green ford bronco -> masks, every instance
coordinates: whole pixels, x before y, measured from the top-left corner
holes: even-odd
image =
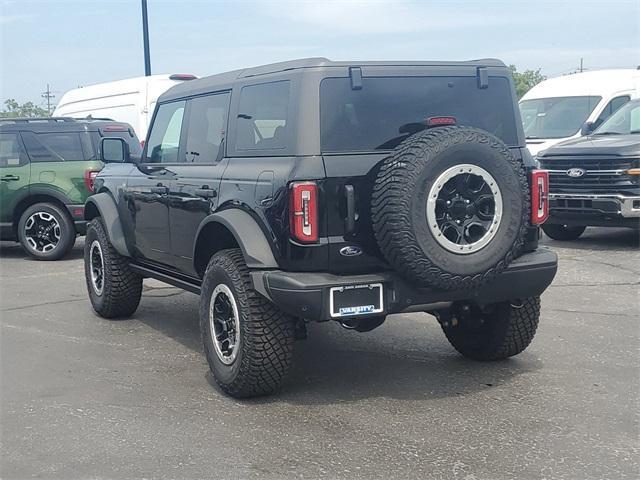
[[[141,150],[140,144],[133,130],[128,124],[99,119],[90,119],[51,118],[13,118],[0,120],[0,240],[18,240],[30,256],[42,260],[56,260],[64,256],[73,246],[76,236],[85,234],[84,203],[93,190],[93,180],[102,167],[99,148],[101,137],[118,137],[124,139],[134,152]]]

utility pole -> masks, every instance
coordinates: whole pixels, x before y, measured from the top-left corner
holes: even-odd
[[[51,116],[51,99],[55,98],[55,95],[51,92],[49,83],[48,85],[47,83],[47,90],[40,95],[47,100],[47,108],[48,116]]]
[[[149,46],[148,16],[147,13],[147,0],[141,0],[142,6],[143,37],[144,51],[145,72],[145,76],[151,76],[151,68]]]
[[[583,71],[583,59],[581,56],[580,62],[580,66],[579,70],[581,74]]]

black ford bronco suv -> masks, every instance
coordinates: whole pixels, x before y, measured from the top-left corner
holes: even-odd
[[[558,240],[574,240],[580,237],[588,226],[628,227],[640,231],[640,100],[632,100],[619,109],[591,134],[561,143],[540,153],[537,158],[543,168],[548,170],[550,178],[550,217],[542,228],[549,237]]]
[[[494,60],[463,62],[334,62],[320,58],[274,64],[212,76],[175,86],[160,97],[141,158],[132,158],[124,140],[103,139],[103,160],[108,164],[95,180],[97,194],[89,198],[84,211],[88,224],[85,254],[86,287],[94,310],[105,319],[132,315],[140,302],[143,278],[151,277],[200,295],[200,322],[205,354],[216,381],[226,393],[240,398],[275,392],[289,369],[294,339],[305,337],[305,322],[333,320],[361,333],[381,325],[389,313],[425,311],[435,315],[452,345],[463,355],[480,360],[502,359],[523,352],[535,335],[540,309],[539,295],[550,285],[558,266],[555,253],[538,247],[539,227],[548,214],[546,172],[536,170],[526,148],[512,82],[504,63]]]

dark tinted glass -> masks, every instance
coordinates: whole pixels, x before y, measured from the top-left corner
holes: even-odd
[[[271,83],[244,87],[241,92],[237,128],[236,150],[247,150],[282,149],[286,147],[288,135],[288,127],[289,80]]]
[[[0,136],[0,167],[14,167],[22,165],[27,162],[26,161],[19,142],[18,135],[14,133],[2,133]]]
[[[80,133],[75,132],[43,133],[24,132],[22,135],[27,151],[32,162],[47,162],[74,161],[85,160],[85,156],[81,144]]]
[[[185,162],[190,163],[213,163],[223,157],[223,140],[225,136],[230,94],[225,93],[198,97],[188,101],[190,105],[185,153]]]
[[[508,80],[504,78],[491,78],[488,89],[478,89],[476,77],[381,77],[377,78],[363,78],[362,89],[352,90],[350,78],[328,78],[321,82],[321,128],[322,150],[326,152],[366,151],[392,149],[411,134],[425,128],[426,118],[438,116],[454,116],[458,125],[478,127],[493,133],[509,145],[517,145],[518,141],[512,96]]]
[[[160,163],[178,163],[178,158],[179,144],[185,107],[185,101],[179,101],[160,105],[156,114],[151,130],[147,147],[147,162]]]

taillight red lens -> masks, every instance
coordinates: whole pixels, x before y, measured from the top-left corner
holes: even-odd
[[[442,126],[449,126],[456,125],[456,118],[452,116],[440,116],[438,117],[429,117],[426,121],[427,128]]]
[[[302,243],[316,243],[318,240],[318,216],[317,185],[313,182],[295,182],[290,185],[289,200],[290,224],[290,231],[293,238]]]
[[[84,183],[88,191],[92,193],[94,192],[94,181],[99,172],[99,170],[86,170],[84,173]]]
[[[548,171],[544,170],[533,170],[531,174],[531,223],[534,225],[539,225],[545,222],[549,216],[549,178]]]

